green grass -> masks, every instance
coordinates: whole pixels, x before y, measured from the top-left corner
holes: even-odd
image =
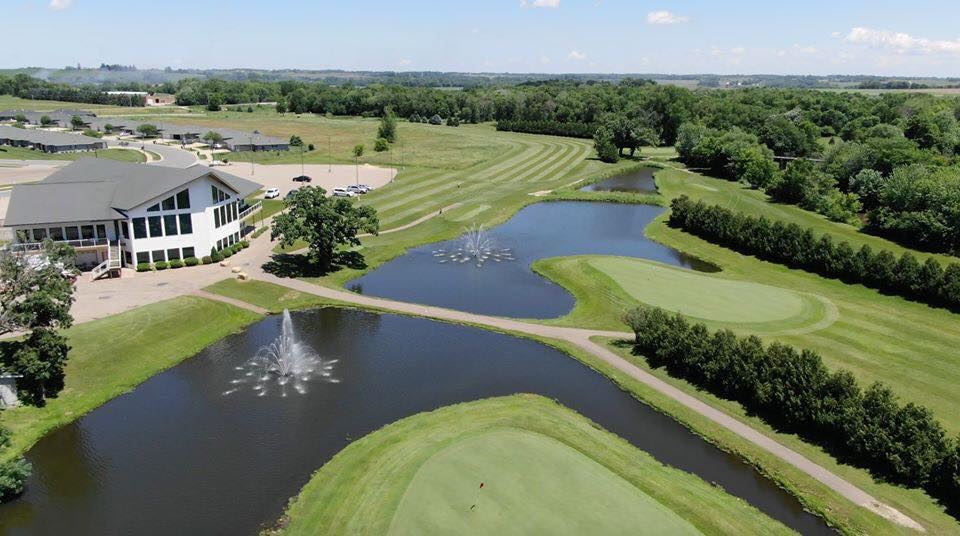
[[[677,268],[650,261],[627,257],[578,256],[538,260],[534,266],[536,271],[562,284],[582,299],[578,300],[577,309],[564,319],[565,324],[582,326],[621,327],[620,314],[633,306],[646,304],[681,313],[698,321],[703,321],[714,328],[725,328],[770,333],[793,332],[825,325],[834,319],[835,308],[826,298],[795,292],[791,290]],[[589,307],[591,302],[601,306]]]
[[[7,95],[0,95],[0,109],[19,109],[31,111],[51,111],[61,109],[76,109],[90,111],[100,115],[135,114],[159,114],[182,110],[178,108],[174,109],[157,107],[150,107],[136,108],[107,105],[53,101],[24,99]]]
[[[316,295],[301,292],[271,283],[253,280],[247,281],[241,281],[234,279],[226,279],[205,288],[204,290],[256,305],[275,313],[280,312],[284,309],[300,309],[316,307],[332,303]]]
[[[94,152],[54,153],[47,153],[20,147],[0,146],[0,159],[23,160],[62,160],[71,161],[83,158],[102,158],[126,162],[143,162],[147,159],[141,152],[127,149],[107,149]]]
[[[666,466],[583,417],[545,398],[531,395],[516,395],[451,406],[403,419],[350,444],[315,474],[287,509],[282,534],[389,534],[558,533],[573,533],[727,534],[748,533],[785,534],[791,531],[750,506],[690,474]],[[480,480],[485,483],[478,510],[470,511]]]
[[[49,431],[69,423],[113,398],[129,390],[159,372],[175,365],[216,341],[259,319],[259,315],[224,303],[193,297],[181,297],[141,307],[110,317],[77,325],[66,331],[71,350],[66,370],[66,386],[57,398],[49,400],[45,407],[19,407],[0,412],[3,424],[13,432],[12,447],[4,453],[8,458],[24,451]]]

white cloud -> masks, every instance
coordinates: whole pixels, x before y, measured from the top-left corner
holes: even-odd
[[[690,20],[688,16],[681,16],[666,10],[660,10],[647,13],[647,20],[648,24],[665,25],[684,23]]]
[[[412,65],[413,61],[411,59],[403,58],[405,59],[400,59],[397,63],[399,67],[404,67]]]
[[[68,8],[73,4],[73,0],[50,0],[49,8],[56,11],[64,10]]]
[[[568,59],[579,61],[585,60],[588,56],[584,53],[580,52],[576,50],[572,50],[568,55]]]
[[[911,36],[905,33],[861,27],[854,27],[844,38],[845,42],[859,44],[905,53],[936,54],[960,54],[960,40],[936,40]]]
[[[521,0],[521,7],[544,8],[558,8],[560,4],[560,0]]]

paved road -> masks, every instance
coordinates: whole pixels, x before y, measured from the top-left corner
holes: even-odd
[[[127,147],[136,148],[142,147],[146,150],[156,153],[163,158],[159,161],[148,162],[152,165],[181,168],[185,168],[200,162],[196,154],[176,147],[148,142],[139,143],[134,141],[129,141]],[[121,147],[120,142],[113,140],[107,141],[109,147]]]

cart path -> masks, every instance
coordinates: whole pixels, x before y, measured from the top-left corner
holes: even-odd
[[[253,278],[336,301],[403,314],[426,317],[437,320],[471,324],[502,331],[509,331],[565,341],[573,344],[629,376],[725,428],[807,474],[849,500],[895,523],[922,532],[926,531],[919,523],[892,507],[881,502],[865,491],[797,452],[785,446],[729,415],[690,395],[636,366],[607,348],[592,341],[592,337],[632,337],[633,333],[602,331],[546,325],[499,317],[489,316],[362,295],[347,291],[317,285],[297,279],[281,278],[264,272],[256,262],[250,271]]]

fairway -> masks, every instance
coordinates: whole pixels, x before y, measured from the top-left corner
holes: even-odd
[[[828,309],[825,300],[781,288],[744,281],[726,279],[689,270],[680,269],[649,261],[622,257],[587,257],[587,263],[611,279],[631,297],[642,303],[681,313],[694,319],[748,326],[756,329],[779,330],[809,326],[823,320]]]
[[[466,438],[433,455],[417,472],[404,495],[388,532],[394,535],[456,534],[582,534],[592,532],[600,534],[701,534],[694,527],[605,467],[558,441],[542,435],[515,429],[502,429]],[[484,489],[479,489],[479,482],[484,482]]]
[[[688,473],[664,465],[580,415],[548,399],[534,395],[515,395],[454,405],[402,419],[353,442],[322,467],[291,502],[275,533],[293,535],[338,534],[735,534],[791,534],[790,530],[746,503]],[[485,483],[477,508],[471,511],[481,481]]]

